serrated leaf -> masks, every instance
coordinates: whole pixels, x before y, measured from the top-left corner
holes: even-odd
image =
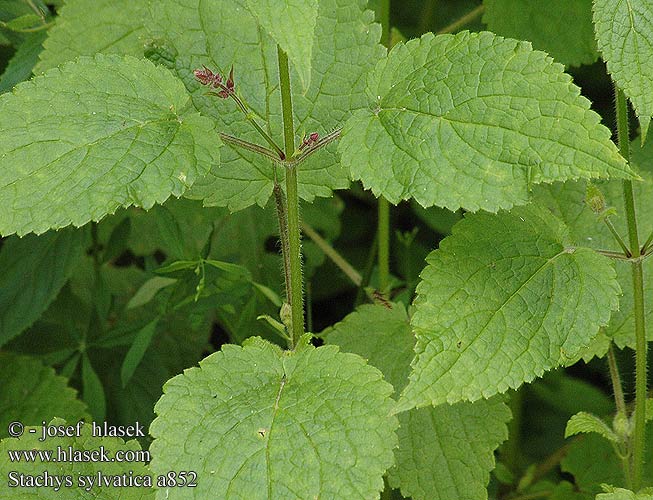
[[[395,452],[395,465],[388,474],[390,484],[415,500],[445,500],[469,498],[480,499],[487,498],[487,486],[490,471],[494,466],[494,451],[507,437],[506,423],[511,413],[501,400],[494,398],[488,401],[464,402],[451,406],[447,404],[405,412],[399,415],[399,447]],[[370,363],[382,370],[386,379],[393,384],[397,393],[405,386],[410,370],[409,366],[415,341],[405,309],[399,304],[393,304],[391,309],[378,305],[362,305],[340,322],[321,333],[327,343],[339,345],[342,349],[368,358]]]
[[[50,29],[48,38],[44,43],[44,49],[40,56],[40,60],[35,69],[36,75],[82,55],[92,56],[97,53],[130,55],[142,57],[144,41],[146,34],[144,25],[148,4],[147,0],[67,0],[56,19],[55,25]]]
[[[61,417],[73,422],[88,417],[85,404],[77,398],[77,392],[68,386],[65,378],[57,375],[51,367],[46,367],[39,361],[30,357],[4,352],[0,354],[0,401],[4,402],[0,411],[0,438],[6,438],[9,422],[19,421],[25,425],[40,425],[42,421],[49,421],[55,417]]]
[[[351,169],[352,177],[363,181],[365,187],[395,203],[412,197],[423,206],[436,205],[454,210],[461,208],[473,211],[480,209],[491,211],[528,203],[531,185],[568,179],[605,177],[630,178],[634,176],[610,139],[610,131],[600,124],[600,116],[589,109],[589,102],[571,82],[571,78],[543,52],[532,50],[530,44],[500,37],[488,32],[475,33],[463,32],[456,35],[425,36],[394,47],[387,57],[379,62],[368,78],[367,91],[369,108],[357,112],[345,125],[339,147],[343,164]]]
[[[611,311],[617,308],[620,291],[612,261],[587,248],[574,246],[565,225],[544,209],[529,206],[496,215],[481,213],[469,216],[455,226],[452,235],[441,242],[440,248],[429,256],[418,288],[412,325],[417,337],[416,353],[409,384],[398,403],[401,408],[484,398],[515,388],[570,360],[597,335],[600,326],[607,324]]]
[[[401,489],[403,495],[418,500],[447,500],[458,498],[488,499],[487,486],[489,475],[495,464],[494,451],[508,436],[506,423],[511,417],[510,411],[501,399],[495,398],[473,402],[463,402],[452,405],[445,404],[432,408],[414,409],[400,415],[399,448],[395,453],[396,465],[389,473],[390,484]]]
[[[155,439],[151,446],[153,471],[158,474],[181,467],[196,471],[202,479],[195,490],[176,489],[174,498],[214,497],[228,500],[238,498],[251,500],[273,498],[295,499],[322,498],[375,498],[383,487],[382,474],[392,463],[392,450],[396,444],[395,429],[399,423],[390,414],[393,404],[391,386],[382,380],[380,372],[364,363],[357,355],[339,353],[335,346],[315,348],[308,347],[300,352],[286,352],[260,339],[252,339],[243,347],[228,345],[202,361],[199,368],[193,368],[170,380],[164,387],[164,395],[154,408],[158,416],[149,430]],[[156,497],[165,498],[168,492],[161,489]]]
[[[248,8],[262,26],[287,54],[290,61],[299,75],[304,90],[310,86],[312,52],[315,28],[317,23],[318,5],[318,0],[284,0],[280,2],[276,0],[247,0]]]
[[[639,118],[642,129],[642,137],[645,138],[653,112],[653,57],[653,4],[647,0],[594,0],[594,23],[599,49],[613,79],[631,101]]]
[[[556,183],[549,186],[538,186],[533,193],[534,203],[547,208],[555,215],[564,221],[570,229],[573,240],[591,248],[621,252],[621,250],[604,222],[600,221],[585,203],[586,182],[578,182]],[[653,197],[653,141],[648,141],[640,148],[640,139],[636,138],[632,143],[632,156],[631,163],[641,176],[643,181],[633,183],[640,238],[642,244],[653,231],[653,205],[647,201]],[[623,292],[618,310],[613,313],[609,323],[605,329],[605,334],[620,348],[627,346],[635,348],[634,304],[632,280],[632,267],[629,262],[617,260],[615,264],[618,280]],[[609,218],[622,237],[627,240],[627,224],[623,205],[623,188],[619,181],[596,184],[605,199],[606,206],[616,208],[616,214]],[[645,275],[653,273],[653,260],[647,259],[642,262]],[[645,296],[653,295],[653,280],[644,279]],[[647,324],[653,322],[653,308],[646,308]],[[647,335],[649,340],[653,340],[653,330],[648,328]]]
[[[279,144],[283,143],[276,42],[260,28],[255,17],[248,12],[246,0],[218,0],[211,2],[196,0],[166,0],[151,4],[151,21],[147,23],[152,36],[171,49],[167,52],[179,54],[174,62],[176,72],[192,93],[194,106],[205,115],[215,118],[221,131],[259,144],[263,141],[230,100],[222,100],[206,94],[206,90],[193,80],[193,70],[205,65],[224,74],[233,66],[237,91],[246,102],[260,123],[269,123],[271,135]],[[321,0],[319,6],[312,51],[310,86],[302,91],[298,73],[291,67],[291,79],[296,128],[299,134],[317,132],[322,136],[343,124],[354,110],[365,106],[364,75],[385,52],[378,43],[381,27],[373,23],[373,12],[365,10],[365,2],[361,0],[344,4],[338,0]],[[272,193],[275,169],[270,161],[250,152],[230,146],[223,148],[221,168],[215,168],[192,189],[187,196],[200,199],[208,206],[228,206],[231,211],[240,210],[254,204],[265,206]],[[299,193],[302,198],[309,201],[318,196],[330,196],[332,189],[346,188],[349,183],[348,172],[341,166],[337,157],[334,144],[310,157],[298,167]],[[284,174],[282,169],[277,169],[277,177],[282,178]],[[295,137],[297,146],[301,137]],[[253,50],[242,50],[246,46]]]
[[[601,493],[596,496],[596,500],[653,500],[653,493],[649,488],[648,492],[642,492],[634,493],[633,491],[622,488],[617,488],[606,485],[602,485],[606,493]]]
[[[4,344],[19,334],[34,323],[55,298],[75,268],[78,259],[82,256],[84,248],[84,236],[81,231],[66,230],[57,232],[50,232],[40,236],[30,235],[23,238],[12,237],[5,240],[0,251],[0,269],[4,269],[0,276],[0,345]]]
[[[80,436],[68,437],[53,437],[40,442],[42,427],[27,428],[21,438],[7,438],[0,441],[0,471],[5,481],[3,498],[10,500],[86,500],[92,498],[98,500],[153,500],[155,491],[147,483],[157,480],[152,476],[144,463],[145,459],[139,443],[135,439],[125,442],[121,438],[93,437],[91,424],[87,423],[80,427]],[[15,450],[35,450],[30,453],[51,453],[55,460],[17,461],[11,461],[9,454]],[[98,456],[101,449],[110,461],[56,460],[59,449],[68,454],[73,451],[79,452],[78,457]],[[12,485],[8,476],[10,471],[16,471],[17,481],[21,475],[26,486]],[[78,423],[57,418],[48,423],[54,426],[74,425]],[[46,473],[50,476],[45,486],[34,486],[34,477],[39,476],[42,481]],[[116,452],[122,452],[124,458],[133,456],[134,462],[119,461]],[[110,484],[98,484],[99,475]],[[115,486],[116,480],[126,486]],[[62,484],[57,485],[56,478],[61,480]]]
[[[564,64],[574,66],[593,63],[598,57],[592,18],[592,0],[549,0],[545,2],[538,0],[484,0],[485,9],[483,20],[487,25],[489,30],[506,37],[531,41],[536,49],[548,52],[555,60]],[[573,20],[573,29],[569,29],[569,20]]]
[[[579,412],[572,416],[568,422],[565,431],[565,438],[578,434],[585,433],[597,433],[609,441],[617,444],[620,440],[611,427],[598,417],[592,414],[585,412]]]
[[[195,113],[187,113],[188,95],[182,84],[165,69],[158,68],[148,61],[127,57],[97,55],[94,59],[85,57],[17,86],[13,93],[0,96],[0,170],[3,179],[0,183],[0,204],[9,208],[0,214],[0,234],[40,232],[70,225],[80,226],[92,220],[97,220],[121,206],[136,205],[148,209],[155,203],[163,203],[170,195],[179,196],[218,159],[218,141],[212,121]]]

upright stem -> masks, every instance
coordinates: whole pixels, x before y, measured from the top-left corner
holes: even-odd
[[[291,165],[286,168],[285,172],[287,207],[288,255],[289,269],[284,270],[289,277],[290,289],[286,292],[291,308],[292,327],[291,336],[294,347],[304,333],[303,293],[300,230],[297,170],[296,166]],[[285,158],[291,158],[294,153],[294,134],[293,113],[288,60],[286,53],[278,46],[278,58],[284,132]]]
[[[641,485],[645,446],[646,417],[647,365],[647,349],[642,265],[640,259],[632,262],[636,348],[635,415],[635,425],[633,437],[632,482],[635,491],[639,490]],[[619,148],[622,155],[626,160],[630,160],[630,146],[627,103],[624,92],[615,87],[616,94],[617,127]],[[633,187],[631,181],[625,180],[623,184],[625,207],[631,253],[634,257],[640,255],[639,240],[636,217]]]
[[[378,251],[377,255],[378,261],[378,287],[381,292],[387,292],[389,284],[390,238],[390,204],[382,195],[378,200],[378,213],[377,222],[378,226],[377,235]],[[379,16],[382,29],[382,42],[389,50],[391,43],[390,18],[390,0],[381,0],[379,8]]]
[[[607,356],[611,381],[612,383],[615,401],[617,411],[627,416],[627,410],[624,397],[623,388],[615,354],[613,345],[611,344],[608,351]]]
[[[378,285],[380,292],[386,292],[389,284],[390,234],[390,204],[382,195],[378,200],[378,277],[379,281]]]

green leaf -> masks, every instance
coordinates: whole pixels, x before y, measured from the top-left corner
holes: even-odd
[[[625,0],[616,2],[612,0],[594,0],[594,20],[599,49],[613,79],[631,101],[640,121],[642,132],[642,139],[645,139],[648,128],[653,112],[653,57],[653,6],[649,0]]]
[[[591,64],[597,60],[598,56],[592,20],[592,0],[548,0],[544,2],[540,0],[484,0],[485,10],[483,20],[487,25],[489,30],[506,37],[531,41],[536,49],[546,51],[557,61],[567,65]],[[569,29],[569,21],[573,19],[573,29]]]
[[[127,304],[127,308],[130,309],[139,307],[148,303],[153,299],[160,290],[169,286],[177,282],[177,279],[160,276],[156,276],[146,281],[137,291]],[[162,272],[159,268],[158,272]],[[195,266],[198,263],[194,262]]]
[[[77,392],[68,386],[65,378],[57,375],[53,369],[45,366],[37,360],[29,357],[5,352],[0,352],[0,401],[4,402],[0,411],[0,438],[6,437],[9,423],[17,420],[25,425],[40,425],[42,421],[49,421],[55,417],[61,417],[73,422],[88,417],[85,404],[77,398]]]
[[[582,433],[597,433],[609,441],[617,444],[620,440],[611,427],[598,417],[592,414],[585,412],[579,412],[571,417],[567,424],[565,431],[565,438]]]
[[[605,492],[597,495],[595,500],[653,500],[653,491],[650,489],[646,492],[633,493],[633,491],[621,488],[616,488],[612,486],[602,485]]]
[[[143,41],[146,35],[144,25],[147,12],[147,0],[67,0],[56,19],[55,26],[49,30],[49,35],[44,44],[44,49],[40,56],[40,62],[36,65],[35,73],[40,73],[83,55],[93,56],[97,53],[130,55],[143,57]]]
[[[312,53],[314,34],[317,22],[318,0],[285,0],[281,2],[277,0],[247,0],[247,5],[252,14],[256,17],[259,23],[287,54],[290,61],[294,66],[299,75],[303,89],[307,90],[310,85]]]
[[[600,116],[589,109],[590,104],[563,69],[542,52],[532,50],[530,44],[500,37],[488,32],[475,33],[463,32],[456,35],[425,36],[394,47],[369,76],[367,85],[368,109],[358,111],[345,125],[339,148],[344,166],[350,167],[353,179],[361,179],[366,187],[394,203],[412,197],[423,206],[436,205],[454,210],[458,209],[495,211],[528,202],[531,185],[568,179],[605,177],[630,178],[634,176],[610,139],[610,131],[600,124]]]
[[[182,84],[167,71],[147,61],[126,57],[97,55],[94,59],[85,57],[17,86],[13,93],[0,96],[0,127],[3,131],[0,141],[0,204],[11,208],[0,215],[0,234],[40,232],[69,225],[80,226],[92,220],[96,221],[121,206],[136,205],[148,209],[156,202],[161,203],[171,195],[179,196],[218,159],[218,141],[212,121],[186,111],[189,97]]]
[[[469,498],[480,499],[486,498],[490,470],[494,467],[494,449],[507,438],[506,421],[510,419],[510,412],[501,400],[494,398],[488,401],[462,402],[452,406],[446,404],[435,407],[411,410],[399,415],[399,447],[395,452],[395,466],[389,472],[390,484],[415,500],[445,500]],[[362,305],[340,322],[321,333],[327,343],[340,345],[341,349],[368,358],[369,362],[383,371],[385,378],[393,384],[397,393],[404,387],[407,381],[415,341],[405,309],[399,304],[393,304],[391,309],[378,305]]]
[[[510,411],[500,398],[473,402],[463,402],[452,405],[445,404],[434,407],[414,409],[400,415],[399,448],[395,453],[396,465],[389,473],[390,484],[401,489],[403,495],[417,500],[488,499],[487,488],[490,471],[495,467],[494,451],[508,436],[506,423],[511,417]]]
[[[126,355],[121,368],[121,380],[124,388],[128,384],[137,368],[141,362],[146,351],[150,345],[158,324],[160,318],[157,318],[150,322],[137,333],[135,339]]]
[[[228,345],[202,361],[199,368],[193,368],[165,383],[163,396],[154,408],[158,416],[149,429],[155,439],[151,446],[152,457],[151,468],[157,474],[181,468],[195,470],[202,479],[194,490],[177,489],[175,498],[265,499],[270,498],[298,499],[318,498],[376,498],[383,487],[382,474],[392,463],[392,450],[396,444],[397,419],[392,416],[391,386],[382,380],[380,372],[364,363],[357,355],[339,353],[335,346],[308,347],[300,352],[286,352],[260,339],[252,339],[243,347]],[[158,498],[165,498],[166,490],[158,492]]]
[[[281,145],[283,141],[276,42],[261,29],[257,20],[248,10],[246,0],[219,0],[208,2],[197,0],[164,0],[151,4],[152,20],[147,23],[152,36],[178,55],[174,63],[175,71],[192,93],[194,106],[205,115],[215,118],[221,131],[258,144],[265,144],[231,100],[222,100],[210,95],[193,78],[193,70],[205,66],[225,74],[233,65],[237,92],[246,102],[260,123],[269,123],[271,136]],[[319,4],[312,49],[310,86],[302,92],[299,74],[291,67],[295,127],[299,130],[294,142],[298,145],[302,133],[318,132],[322,136],[343,124],[355,109],[365,106],[364,76],[385,51],[378,43],[381,27],[373,23],[373,12],[365,10],[365,2],[361,0],[344,5],[338,0],[321,0]],[[187,196],[202,199],[205,205],[228,206],[233,212],[255,204],[265,206],[272,193],[276,168],[270,161],[250,152],[229,145],[223,148],[221,165],[195,185]],[[334,144],[307,158],[298,168],[299,190],[302,199],[311,200],[317,196],[329,197],[333,189],[347,188],[349,182],[348,173],[339,163]],[[283,178],[283,169],[277,169],[277,176]]]
[[[3,27],[12,31],[18,32],[22,32],[26,30],[30,31],[33,29],[43,25],[42,18],[38,15],[34,13],[29,13],[13,19],[9,22],[3,23]]]
[[[400,408],[484,398],[515,388],[570,360],[596,336],[600,326],[607,324],[611,311],[617,308],[620,290],[611,261],[589,249],[573,246],[567,227],[546,210],[530,206],[495,215],[481,213],[469,216],[455,226],[452,235],[441,242],[440,248],[429,256],[417,290],[416,309],[411,321],[417,337],[416,354],[409,383],[400,401]]]
[[[125,442],[121,438],[93,437],[91,424],[87,423],[80,427],[80,435],[71,437],[53,437],[39,442],[42,427],[32,427],[34,434],[28,427],[21,438],[7,438],[0,441],[0,471],[3,477],[4,498],[8,500],[86,500],[92,498],[98,500],[153,500],[155,491],[148,484],[155,481],[144,463],[147,457],[136,439]],[[86,457],[97,456],[102,449],[110,461],[87,461],[57,460],[29,462],[25,460],[11,461],[9,454],[15,450],[35,450],[35,453],[51,453],[55,458],[60,450],[68,454],[73,450]],[[46,472],[53,486],[35,487],[33,483],[35,476],[39,476],[42,481]],[[51,426],[74,426],[78,423],[57,418],[49,422]],[[10,471],[16,471],[16,482],[22,477],[27,486],[12,485],[8,475]],[[124,453],[123,457],[133,457],[135,461],[123,462],[118,460],[117,452]],[[98,475],[102,476],[102,482],[107,481],[112,485],[98,484]],[[125,483],[125,486],[115,486],[115,480]],[[63,482],[59,485],[55,482],[57,477]],[[73,427],[73,434],[78,431]],[[130,488],[129,482],[134,483]]]
[[[18,335],[34,323],[53,301],[73,271],[84,250],[84,236],[81,231],[65,230],[57,232],[50,232],[40,236],[30,235],[23,238],[12,237],[5,240],[0,251],[0,291],[0,346]]]
[[[92,365],[88,356],[85,352],[82,356],[82,376],[83,398],[88,405],[93,417],[97,421],[101,421],[105,419],[106,415],[106,401],[104,389],[101,381]]]
[[[573,240],[592,248],[622,252],[604,222],[600,221],[585,203],[586,182],[568,182],[536,187],[534,191],[534,202],[549,209],[555,215],[564,221],[570,229]],[[640,139],[635,139],[632,144],[632,156],[631,163],[644,180],[633,184],[640,239],[642,243],[653,233],[653,205],[647,201],[653,198],[653,141],[648,141],[640,148]],[[617,260],[615,264],[618,280],[623,292],[619,302],[619,310],[613,313],[605,333],[619,347],[635,347],[635,334],[633,289],[632,282],[632,267],[629,262]],[[623,188],[619,181],[596,184],[604,196],[607,207],[615,207],[617,213],[609,218],[623,238],[627,240],[626,219],[623,207]],[[645,296],[653,296],[653,280],[644,279]],[[644,273],[650,276],[653,271],[653,259],[643,260]],[[653,308],[647,308],[646,312],[647,324],[653,324]],[[653,329],[648,329],[647,334],[649,340],[653,340]]]
[[[0,93],[4,93],[12,88],[18,83],[28,79],[32,74],[32,70],[37,61],[38,56],[42,49],[41,44],[46,37],[46,32],[41,31],[26,36],[0,77]]]
[[[561,462],[561,470],[574,476],[575,482],[579,490],[589,494],[596,494],[601,492],[600,484],[604,482],[624,486],[624,477],[620,459],[616,455],[612,444],[596,434],[589,434],[571,442],[567,453]]]
[[[359,307],[340,322],[321,332],[327,343],[338,345],[343,351],[355,353],[369,360],[372,364],[383,372],[385,379],[393,385],[397,394],[405,387],[409,371],[409,365],[412,358],[415,339],[410,327],[409,320],[405,310],[401,304],[393,304],[391,309],[378,305],[367,304]]]

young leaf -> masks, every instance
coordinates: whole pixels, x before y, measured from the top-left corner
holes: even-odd
[[[603,485],[604,493],[599,494],[596,496],[596,500],[653,500],[653,489],[650,488],[636,494],[633,491],[621,488],[617,488],[607,485]]]
[[[150,344],[155,333],[160,318],[157,318],[150,322],[138,332],[129,350],[126,355],[121,368],[121,380],[124,388],[128,383],[142,360],[144,355]]]
[[[318,11],[318,0],[251,0],[247,0],[247,5],[249,9],[261,25],[288,55],[289,59],[298,73],[304,89],[308,89],[310,84],[311,72],[312,50]]]
[[[597,494],[602,491],[600,485],[605,483],[625,488],[626,482],[620,459],[615,452],[614,447],[611,443],[599,435],[592,433],[570,442],[567,454],[561,461],[561,467],[562,471],[573,475],[578,489],[589,494]],[[653,466],[653,427],[649,423],[646,434],[646,452],[644,470],[649,471]],[[653,476],[644,474],[644,486],[650,486]]]
[[[57,295],[70,276],[83,252],[84,246],[84,237],[82,231],[65,230],[57,232],[50,232],[40,236],[30,235],[23,238],[12,237],[5,240],[0,252],[0,267],[3,271],[0,275],[0,346],[21,333],[40,317]]]
[[[97,220],[121,206],[136,205],[149,209],[155,202],[162,203],[171,195],[179,196],[218,159],[218,139],[213,130],[213,122],[194,113],[186,113],[188,96],[182,84],[165,69],[158,68],[148,61],[127,57],[98,55],[94,58],[83,57],[18,86],[13,93],[0,96],[0,170],[3,174],[0,183],[0,204],[11,208],[0,213],[0,234],[41,232],[70,225],[80,226],[92,220]]]
[[[39,74],[64,62],[73,60],[80,55],[94,55],[99,52],[106,54],[112,53],[142,57],[145,34],[144,21],[147,11],[147,2],[140,0],[73,0],[67,0],[56,19],[56,25],[51,28],[38,64],[35,69],[35,74]]]
[[[52,437],[40,442],[42,426],[27,428],[21,438],[7,438],[0,441],[0,470],[3,474],[4,498],[8,500],[54,500],[58,499],[73,500],[86,500],[91,498],[99,500],[154,500],[154,489],[150,488],[147,481],[155,481],[144,463],[147,456],[136,439],[127,442],[115,437],[92,437],[92,425],[87,422],[80,427],[80,436],[66,437]],[[47,473],[52,484],[39,487],[35,486],[7,487],[8,471],[15,471],[17,476],[21,475],[26,484],[37,475],[41,475],[40,480]],[[11,461],[8,453],[18,450],[33,450],[52,453],[53,460],[40,461],[37,454],[36,463],[23,459],[19,461]],[[59,450],[70,455],[71,451],[79,452],[78,457],[87,457],[98,456],[102,449],[109,461],[56,460]],[[60,418],[56,418],[48,422],[53,426],[75,426],[78,421],[66,421]],[[117,452],[123,453],[122,458],[133,457],[134,461],[126,462],[117,460]],[[117,476],[128,485],[121,487],[115,485],[114,480]],[[57,487],[55,478],[60,478],[65,482]],[[66,484],[65,476],[70,476],[70,483]],[[103,476],[104,481],[98,482],[98,475]],[[134,482],[131,488],[128,481]]]
[[[605,177],[630,178],[634,176],[610,139],[610,134],[566,73],[543,52],[532,50],[530,43],[501,38],[489,32],[475,33],[463,32],[456,35],[426,36],[396,46],[377,66],[368,79],[368,109],[358,111],[346,124],[339,147],[343,164],[351,169],[353,179],[361,179],[366,187],[394,203],[412,197],[423,206],[437,205],[454,210],[458,209],[495,211],[528,202],[531,185],[568,179]]]
[[[32,74],[32,70],[38,59],[38,56],[42,49],[41,45],[46,36],[46,31],[40,31],[26,36],[0,77],[0,94],[8,91],[18,83],[28,79]]]
[[[545,4],[537,0],[524,2],[523,0],[484,0],[485,10],[483,20],[490,30],[502,36],[531,41],[536,49],[548,52],[556,61],[568,65],[575,66],[596,62],[598,55],[592,20],[592,0],[547,0]],[[573,30],[568,24],[573,19]]]
[[[127,309],[131,309],[139,307],[148,303],[153,299],[160,290],[169,286],[177,282],[176,279],[163,276],[155,276],[146,281],[137,291],[129,301],[127,304]],[[196,266],[197,262],[191,262]],[[184,267],[183,269],[188,269],[188,267]],[[159,268],[158,272],[162,272]]]
[[[106,399],[104,389],[101,381],[92,365],[88,356],[85,352],[82,356],[82,376],[83,398],[88,405],[93,417],[97,421],[101,421],[105,419],[106,413]]]
[[[397,432],[400,446],[395,452],[395,466],[389,472],[389,483],[415,500],[445,500],[469,498],[480,499],[487,498],[488,473],[494,466],[494,449],[507,438],[506,422],[510,417],[510,411],[500,399],[494,398],[488,401],[469,402],[410,410],[399,415],[400,427]],[[400,304],[393,304],[391,309],[378,305],[364,305],[322,334],[328,344],[338,344],[342,349],[368,358],[370,363],[382,370],[387,380],[393,384],[397,394],[403,389],[408,378],[415,339],[405,310]]]
[[[484,398],[515,388],[570,360],[596,336],[600,326],[607,324],[611,311],[617,308],[620,291],[612,262],[589,249],[573,246],[567,228],[546,210],[528,206],[495,216],[482,213],[468,217],[454,227],[453,234],[441,242],[440,248],[429,256],[417,290],[416,311],[411,321],[417,337],[416,354],[409,383],[399,403],[401,408]]]
[[[647,0],[625,0],[616,2],[612,0],[594,0],[594,21],[598,45],[612,78],[631,101],[639,118],[642,130],[642,141],[646,138],[647,131],[653,112],[653,54],[653,4]]]
[[[310,498],[375,498],[383,487],[382,474],[392,463],[392,450],[396,444],[397,419],[392,416],[391,386],[382,380],[381,374],[356,355],[339,353],[336,347],[307,348],[297,352],[282,352],[279,348],[260,339],[252,339],[243,347],[228,345],[202,361],[199,368],[193,368],[165,383],[163,396],[154,408],[158,416],[149,430],[153,436],[151,469],[157,474],[179,469],[196,471],[202,479],[194,490],[176,489],[176,498],[266,499],[277,498],[304,500]],[[158,498],[165,498],[166,490],[160,490]]]
[[[217,0],[210,2],[195,0],[164,0],[151,4],[151,20],[148,25],[152,38],[161,39],[178,54],[174,67],[178,75],[186,84],[193,97],[193,105],[205,115],[213,117],[219,123],[221,131],[261,145],[262,138],[256,133],[231,100],[222,100],[210,95],[192,78],[193,70],[205,65],[225,75],[233,65],[237,91],[261,123],[268,122],[270,135],[279,143],[283,143],[276,42],[261,29],[257,20],[248,10],[246,0]],[[354,110],[365,106],[364,76],[383,55],[384,49],[378,44],[381,27],[373,23],[373,13],[365,10],[364,2],[350,2],[345,6],[338,0],[320,0],[312,50],[310,86],[302,91],[297,71],[291,68],[291,78],[296,129],[305,133],[317,132],[321,135],[341,126]],[[187,196],[202,199],[206,206],[228,206],[232,212],[256,204],[264,207],[272,192],[276,169],[271,161],[254,153],[229,145],[222,149],[221,168],[215,168],[190,191]],[[345,188],[349,185],[348,173],[340,164],[333,144],[309,157],[298,166],[299,193],[304,200],[311,200],[317,196],[331,196],[331,190]],[[277,175],[281,180],[285,172],[277,168]]]
[[[9,423],[15,421],[19,421],[25,425],[40,425],[42,421],[49,421],[55,417],[61,417],[73,422],[88,417],[85,404],[77,398],[77,392],[68,386],[65,378],[58,376],[52,368],[44,366],[40,361],[29,357],[5,352],[0,354],[0,401],[5,402],[0,409],[0,438],[6,437]]]
[[[618,443],[620,440],[611,427],[598,417],[592,414],[585,412],[579,412],[571,417],[567,424],[565,431],[565,438],[582,433],[596,433],[608,440],[614,443]]]

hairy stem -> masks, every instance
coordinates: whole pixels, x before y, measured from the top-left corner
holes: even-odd
[[[635,372],[635,422],[633,438],[632,473],[632,478],[631,482],[635,491],[639,490],[641,486],[644,460],[646,424],[647,360],[647,349],[642,265],[641,260],[632,261],[632,272],[634,299],[636,368]],[[628,110],[625,94],[615,86],[616,100],[618,143],[621,154],[626,160],[630,160],[630,146],[628,116]],[[624,180],[623,189],[631,255],[640,255],[640,250],[633,187],[631,180]]]
[[[360,286],[362,282],[362,277],[360,273],[322,237],[309,225],[305,221],[302,225],[302,230],[324,253],[356,286]]]
[[[289,245],[289,239],[286,202],[281,188],[275,177],[273,192],[275,200],[275,204],[279,228],[280,239],[284,269],[284,282],[286,295],[288,303],[290,304],[291,288],[290,276]]]
[[[290,289],[287,294],[291,308],[292,327],[291,336],[295,347],[304,333],[303,289],[302,276],[301,243],[298,187],[297,168],[291,165],[285,169],[287,222],[288,236],[288,269]],[[277,46],[284,132],[285,157],[290,158],[294,155],[295,145],[292,102],[288,59],[286,54],[281,48]]]

